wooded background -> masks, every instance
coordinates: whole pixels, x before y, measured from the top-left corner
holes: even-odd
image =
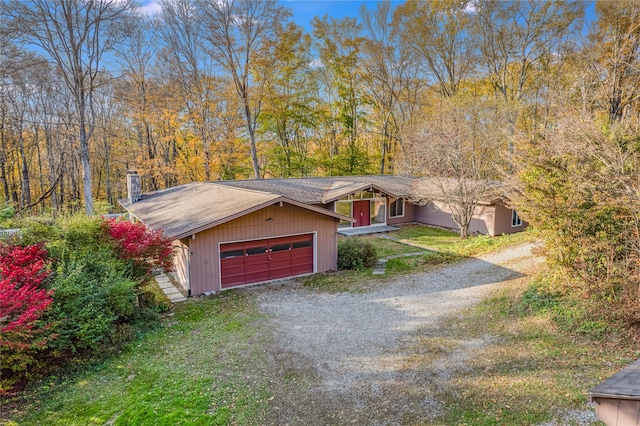
[[[145,17],[130,1],[8,0],[0,3],[0,200],[17,211],[88,211],[117,209],[117,199],[125,196],[127,168],[141,172],[144,192],[188,182],[227,179],[391,173],[450,175],[469,173],[475,178],[513,179],[516,192],[522,192],[541,162],[581,157],[567,177],[593,178],[595,171],[586,169],[598,158],[613,171],[629,175],[634,146],[620,147],[614,134],[637,143],[640,22],[638,1],[595,2],[595,15],[584,18],[589,3],[581,1],[556,2],[475,0],[409,1],[396,7],[384,1],[352,18],[316,17],[310,34],[292,22],[289,10],[275,1],[224,1],[164,0],[161,12]],[[638,198],[638,184],[622,191],[627,200]],[[594,148],[594,143],[615,143],[617,150]],[[435,155],[456,161],[426,161]],[[524,214],[536,215],[523,205]]]

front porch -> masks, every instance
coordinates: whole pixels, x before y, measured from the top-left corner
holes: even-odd
[[[349,227],[338,228],[338,234],[345,236],[354,236],[372,234],[385,232],[396,231],[400,229],[392,226],[384,225],[378,225],[374,226],[368,226],[348,228]]]

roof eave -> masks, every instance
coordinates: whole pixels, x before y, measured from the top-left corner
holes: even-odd
[[[407,197],[409,195],[401,195],[395,194],[374,184],[370,183],[367,183],[353,189],[353,188],[349,190],[339,193],[339,195],[327,199],[323,198],[320,202],[326,204],[338,200],[346,195],[352,194],[358,191],[361,191],[368,188],[373,188],[381,192],[396,198]]]
[[[224,218],[196,227],[173,236],[171,235],[166,235],[169,239],[176,240],[181,239],[195,234],[238,218],[262,209],[271,205],[283,202],[332,217],[341,220],[349,221],[353,223],[355,220],[323,208],[310,205],[293,200],[279,195],[278,197],[245,210],[237,212]]]

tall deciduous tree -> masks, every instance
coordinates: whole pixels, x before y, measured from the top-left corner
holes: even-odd
[[[379,174],[394,173],[395,158],[403,126],[411,120],[411,108],[403,108],[410,96],[411,87],[417,80],[418,69],[416,56],[402,39],[398,23],[392,23],[392,10],[390,1],[377,3],[375,10],[370,10],[363,6],[360,11],[367,36],[363,42],[362,55],[363,81],[366,87],[365,98],[373,113],[370,120],[372,129],[379,151]]]
[[[525,95],[526,84],[534,68],[545,56],[558,54],[564,44],[576,33],[584,13],[584,2],[578,1],[550,2],[540,2],[535,0],[517,1],[481,0],[474,3],[475,23],[475,31],[480,41],[481,64],[497,94],[507,102],[521,101]]]
[[[98,77],[102,67],[104,58],[122,38],[125,28],[120,25],[130,7],[129,0],[35,0],[28,2],[13,0],[0,5],[3,15],[10,19],[13,31],[21,36],[25,43],[38,46],[57,67],[65,82],[72,99],[76,115],[77,133],[82,171],[84,205],[87,214],[93,214],[93,194],[89,142],[95,127],[94,104],[94,94],[101,82]]]
[[[311,69],[310,37],[304,36],[302,28],[290,22],[287,26],[278,31],[278,36],[273,47],[274,56],[265,59],[264,67],[271,67],[271,76],[266,83],[265,100],[261,113],[262,122],[261,131],[265,137],[274,141],[269,152],[268,162],[265,167],[265,172],[277,177],[308,176],[313,170],[314,162],[311,156],[311,140],[319,121],[318,103],[319,105],[318,86]]]
[[[455,223],[459,226],[461,239],[469,235],[470,222],[480,203],[495,195],[501,157],[505,149],[505,128],[501,125],[504,116],[494,103],[478,99],[464,99],[462,100],[443,100],[439,107],[439,111],[429,120],[414,128],[406,130],[404,169],[414,175],[427,177],[423,186],[418,189],[418,200],[423,202],[436,201],[445,205]]]
[[[596,23],[595,32],[591,37],[594,42],[588,51],[591,74],[599,89],[595,101],[600,108],[606,109],[611,122],[620,122],[625,115],[638,114],[638,105],[640,98],[640,87],[638,83],[640,79],[640,2],[628,0],[614,2],[600,1],[596,3],[596,11],[599,18]]]
[[[425,73],[434,90],[443,97],[451,97],[456,95],[464,79],[470,78],[476,66],[476,54],[471,31],[474,14],[473,1],[446,0],[444,1],[409,1],[400,6],[396,13],[396,19],[401,21],[403,27],[402,36],[404,40],[421,60]]]
[[[342,135],[346,140],[346,145],[339,155],[340,162],[338,172],[342,174],[366,173],[368,162],[368,154],[361,144],[360,135],[364,116],[362,107],[363,101],[361,84],[362,80],[362,73],[360,61],[360,54],[364,39],[362,35],[362,25],[354,18],[333,19],[325,15],[322,19],[316,18],[312,21],[313,32],[327,82],[326,91],[334,93],[334,102],[331,106],[334,110]]]
[[[215,107],[219,99],[217,87],[217,81],[213,78],[215,59],[202,47],[208,30],[205,23],[198,14],[196,6],[191,0],[164,0],[162,4],[162,11],[157,22],[156,31],[159,36],[163,50],[162,57],[167,59],[165,72],[169,77],[178,90],[180,104],[184,106],[187,122],[191,124],[193,133],[200,141],[203,160],[204,180],[210,180],[212,175],[212,165],[215,155],[215,149],[214,145],[217,131],[215,124]]]
[[[274,0],[253,1],[249,0],[224,0],[222,1],[199,1],[198,6],[200,10],[203,24],[206,29],[203,35],[207,42],[206,47],[212,59],[233,80],[237,95],[241,99],[247,133],[249,138],[254,175],[256,179],[261,178],[257,147],[256,132],[260,112],[263,100],[263,91],[267,76],[258,74],[257,63],[271,54],[268,48],[276,35],[278,29],[289,16],[289,12]]]

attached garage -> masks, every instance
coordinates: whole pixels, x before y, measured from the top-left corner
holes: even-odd
[[[175,256],[173,276],[189,294],[195,296],[255,283],[337,269],[337,231],[339,222],[352,219],[321,207],[305,204],[280,195],[259,191],[237,188],[211,183],[195,183],[180,186],[144,195],[139,202],[122,202],[129,212],[153,229],[162,229],[165,235],[174,240]]]
[[[298,235],[230,243],[220,244],[220,257],[221,287],[225,289],[236,286],[311,273],[315,271],[314,264],[314,234]]]

